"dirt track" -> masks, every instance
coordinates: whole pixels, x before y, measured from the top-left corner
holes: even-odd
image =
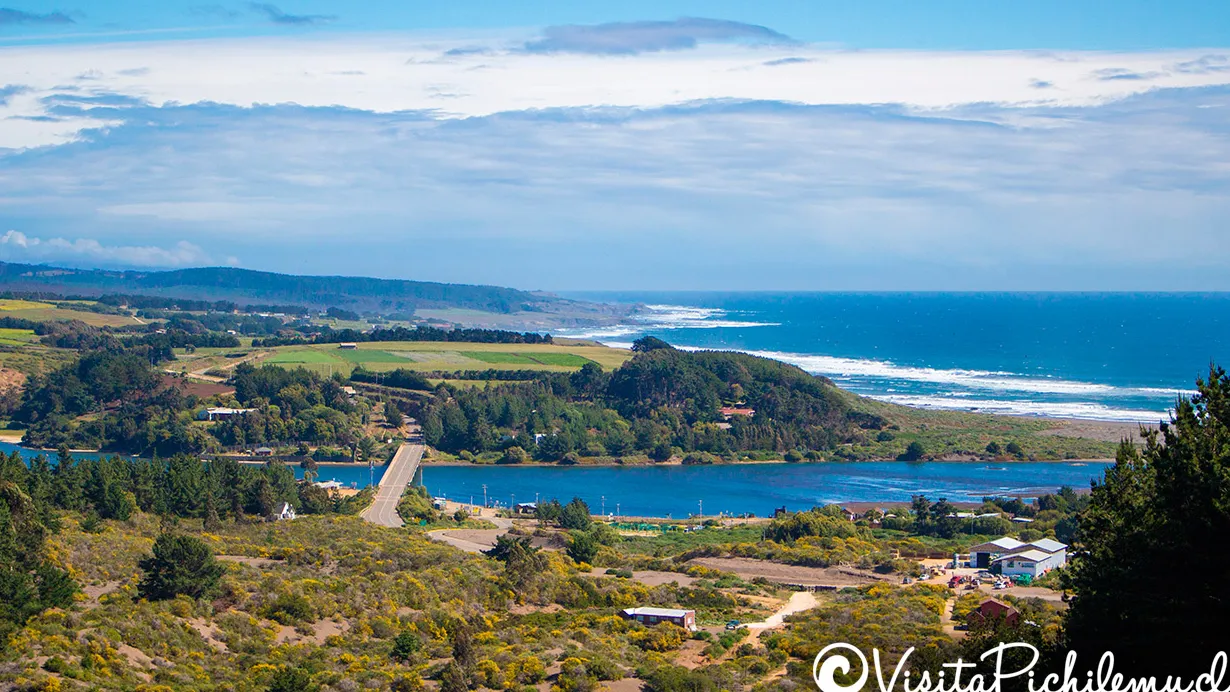
[[[709,557],[691,560],[688,564],[697,565],[732,573],[748,580],[761,577],[774,582],[814,586],[835,586],[839,587],[854,586],[888,580],[888,578],[869,572],[850,568],[822,568],[797,566],[747,558],[729,558]]]

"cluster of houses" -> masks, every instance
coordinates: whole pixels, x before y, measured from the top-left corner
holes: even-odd
[[[973,547],[970,551],[970,566],[982,569],[991,569],[1007,576],[1024,575],[1037,578],[1054,569],[1064,566],[1067,560],[1067,545],[1053,539],[1045,538],[1026,543],[1006,536]]]

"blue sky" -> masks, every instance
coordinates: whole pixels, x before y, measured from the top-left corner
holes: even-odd
[[[723,2],[349,3],[0,2],[0,259],[96,266],[166,267],[217,264],[318,274],[362,274],[551,289],[1230,290],[1230,249],[1223,221],[1230,211],[1230,9],[1228,3]]]

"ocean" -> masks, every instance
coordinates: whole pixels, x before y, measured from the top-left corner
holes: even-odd
[[[1194,394],[1196,377],[1207,376],[1210,362],[1230,363],[1230,293],[907,293],[621,292],[568,294],[580,299],[645,304],[649,309],[631,324],[599,329],[560,330],[555,335],[595,339],[609,345],[626,346],[642,335],[653,335],[681,348],[739,350],[795,364],[811,373],[827,376],[844,388],[872,398],[922,408],[1109,421],[1157,422],[1166,418],[1179,397]]]

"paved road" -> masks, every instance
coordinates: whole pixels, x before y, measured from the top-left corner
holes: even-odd
[[[406,443],[399,448],[382,477],[375,497],[371,505],[361,513],[361,517],[372,523],[388,527],[402,527],[404,523],[397,512],[398,501],[413,478],[425,451],[423,445]]]

